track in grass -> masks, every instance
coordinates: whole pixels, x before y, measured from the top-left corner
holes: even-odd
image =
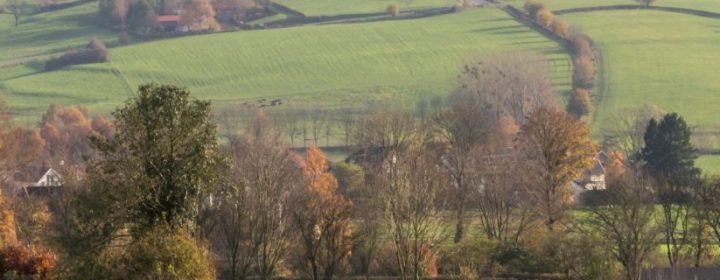
[[[555,66],[554,81],[559,91],[569,90],[570,74],[569,59],[560,46],[515,21],[498,9],[489,8],[423,19],[355,24],[328,25],[217,34],[158,41],[112,49],[111,63],[68,67],[63,70],[45,73],[25,73],[0,80],[0,91],[5,91],[11,105],[20,109],[23,116],[36,118],[52,103],[83,105],[96,112],[106,112],[118,105],[141,83],[151,82],[175,84],[188,87],[198,98],[214,100],[219,107],[262,98],[282,98],[285,108],[320,107],[327,109],[362,106],[369,101],[397,101],[412,105],[418,98],[447,94],[452,90],[464,59],[470,55],[517,51],[531,51],[547,56]]]

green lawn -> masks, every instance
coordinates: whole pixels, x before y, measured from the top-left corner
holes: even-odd
[[[464,59],[470,55],[517,51],[531,51],[546,55],[555,66],[554,79],[559,91],[569,89],[569,64],[567,56],[558,45],[515,21],[498,9],[487,8],[460,13],[416,20],[390,21],[360,24],[316,25],[279,29],[225,33],[157,41],[112,49],[110,63],[75,66],[53,72],[27,73],[27,68],[16,70],[25,74],[8,78],[0,73],[0,89],[13,107],[20,110],[21,116],[37,118],[51,103],[83,105],[95,112],[108,112],[131,95],[139,84],[150,82],[175,84],[188,87],[197,97],[217,101],[219,107],[262,98],[283,98],[284,108],[320,106],[324,109],[361,106],[370,101],[397,101],[412,105],[418,98],[448,94],[454,87]]]
[[[274,0],[274,2],[284,5],[301,12],[309,16],[320,15],[354,14],[359,13],[371,13],[384,12],[389,4],[395,4],[399,6],[401,10],[417,9],[441,7],[448,7],[453,5],[457,2],[454,0],[412,0],[408,1],[398,0]]]
[[[703,174],[708,175],[720,175],[720,155],[705,155],[699,157],[696,161],[696,166],[703,170]]]
[[[85,4],[63,10],[39,14],[21,18],[19,25],[16,27],[12,16],[5,14],[0,15],[0,61],[15,58],[25,57],[62,52],[72,47],[76,47],[86,44],[93,36],[105,42],[113,42],[117,40],[117,36],[100,27],[97,18],[97,1]]]
[[[666,111],[674,111],[683,115],[690,124],[697,127],[720,125],[720,114],[715,105],[720,103],[720,80],[716,77],[720,70],[720,65],[712,62],[720,58],[718,51],[720,24],[720,20],[687,15],[653,11],[604,11],[600,12],[569,14],[562,17],[583,30],[593,38],[603,51],[607,76],[607,94],[596,107],[597,113],[593,125],[596,129],[604,126],[610,116],[623,113],[624,108],[651,102]]]
[[[622,5],[627,5],[638,4],[638,2],[633,0],[539,0],[539,2],[543,3],[552,10],[556,10],[574,8],[599,6]],[[694,9],[716,12],[720,12],[720,1],[714,0],[659,0],[653,5],[657,6],[676,7]],[[505,0],[504,2],[518,6],[522,6],[525,2],[524,0]]]

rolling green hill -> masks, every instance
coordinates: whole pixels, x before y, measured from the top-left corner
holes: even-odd
[[[289,7],[303,13],[308,16],[323,15],[351,14],[362,13],[374,13],[385,12],[386,8],[389,4],[395,4],[399,6],[401,10],[410,10],[441,7],[448,7],[453,5],[457,2],[454,0],[411,0],[407,1],[401,0],[356,0],[350,1],[328,0],[275,0],[275,2]]]
[[[51,103],[83,105],[96,112],[107,112],[123,101],[141,83],[151,82],[176,84],[188,87],[197,97],[217,101],[219,105],[235,104],[260,98],[283,98],[285,107],[321,106],[326,109],[361,106],[370,101],[400,101],[411,105],[418,97],[448,94],[456,84],[456,78],[464,59],[470,55],[514,51],[530,51],[546,55],[554,64],[555,85],[561,91],[569,89],[570,68],[567,56],[558,45],[515,21],[498,9],[489,8],[417,20],[389,21],[359,24],[313,25],[291,28],[216,34],[158,41],[112,49],[111,63],[75,66],[53,72],[39,72],[27,67],[14,68],[15,75],[0,74],[0,91],[4,91],[10,104],[26,116],[38,116]]]
[[[97,2],[91,2],[85,4],[57,11],[22,17],[18,26],[14,26],[14,21],[11,15],[4,14],[0,15],[0,61],[16,58],[28,57],[62,52],[70,48],[85,45],[93,36],[106,42],[115,42],[117,36],[99,26],[97,19]]]
[[[651,102],[666,111],[676,111],[685,117],[690,124],[700,126],[714,126],[720,124],[720,115],[714,107],[720,102],[720,81],[714,77],[720,70],[720,65],[708,62],[720,59],[717,49],[720,39],[717,35],[720,20],[667,12],[649,11],[604,11],[563,15],[563,18],[579,26],[596,41],[601,48],[605,58],[607,78],[607,94],[597,106],[598,113],[594,127],[599,128],[608,125],[607,121],[610,116],[623,113],[623,108]]]
[[[559,10],[563,9],[587,7],[618,5],[629,5],[638,4],[638,2],[633,0],[539,0],[539,2],[543,3],[552,10]],[[682,8],[695,9],[713,12],[720,12],[720,1],[712,0],[658,0],[652,5],[656,6],[675,7]],[[505,0],[504,2],[517,6],[522,6],[525,0]]]

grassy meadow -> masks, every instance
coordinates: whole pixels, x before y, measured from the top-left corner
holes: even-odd
[[[98,2],[91,2],[85,4],[53,12],[43,13],[21,18],[18,26],[14,26],[14,20],[12,15],[0,14],[0,61],[62,52],[70,48],[85,45],[93,36],[107,43],[114,43],[118,37],[100,26],[97,17]]]
[[[112,49],[110,63],[73,66],[55,72],[42,72],[27,66],[0,70],[0,89],[10,103],[22,116],[36,118],[52,103],[84,105],[92,112],[108,112],[132,94],[139,84],[150,82],[175,84],[187,87],[199,98],[215,100],[219,106],[263,99],[282,98],[286,107],[321,107],[325,109],[362,106],[369,101],[397,101],[412,105],[419,98],[448,94],[454,88],[463,60],[470,55],[514,51],[528,51],[545,55],[553,63],[555,84],[560,91],[569,89],[570,66],[568,57],[558,45],[515,21],[499,9],[488,8],[416,20],[390,21],[360,24],[314,25],[280,29],[224,33],[150,42]],[[15,71],[16,75],[3,74],[4,71]]]
[[[385,12],[386,8],[389,4],[397,4],[401,11],[406,10],[413,10],[429,8],[446,7],[453,6],[456,2],[455,0],[412,0],[408,1],[398,0],[355,0],[351,1],[333,0],[275,0],[274,2],[281,4],[296,10],[308,16],[347,14],[372,13],[380,13]]]
[[[552,10],[557,10],[573,8],[619,5],[629,5],[638,4],[638,2],[634,0],[538,0]],[[720,1],[712,0],[659,0],[652,5],[656,6],[673,7],[693,9],[715,12],[720,12]],[[504,2],[517,6],[522,6],[525,2],[525,0],[505,0]]]
[[[717,49],[720,39],[717,35],[720,25],[720,20],[673,13],[641,10],[639,11],[607,11],[562,15],[563,18],[578,26],[593,38],[602,50],[605,66],[607,93],[596,106],[594,125],[596,129],[611,124],[608,120],[612,115],[621,114],[624,108],[649,103],[654,104],[665,111],[675,111],[685,117],[689,124],[698,127],[720,125],[720,116],[714,106],[720,101],[720,81],[715,76],[720,70],[720,65],[708,62],[720,59]]]

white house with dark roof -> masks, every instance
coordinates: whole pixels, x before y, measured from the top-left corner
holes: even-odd
[[[62,188],[62,178],[58,172],[51,168],[48,168],[39,179],[35,182],[30,184],[25,187],[25,193],[31,195],[44,195],[51,194],[59,192]]]

